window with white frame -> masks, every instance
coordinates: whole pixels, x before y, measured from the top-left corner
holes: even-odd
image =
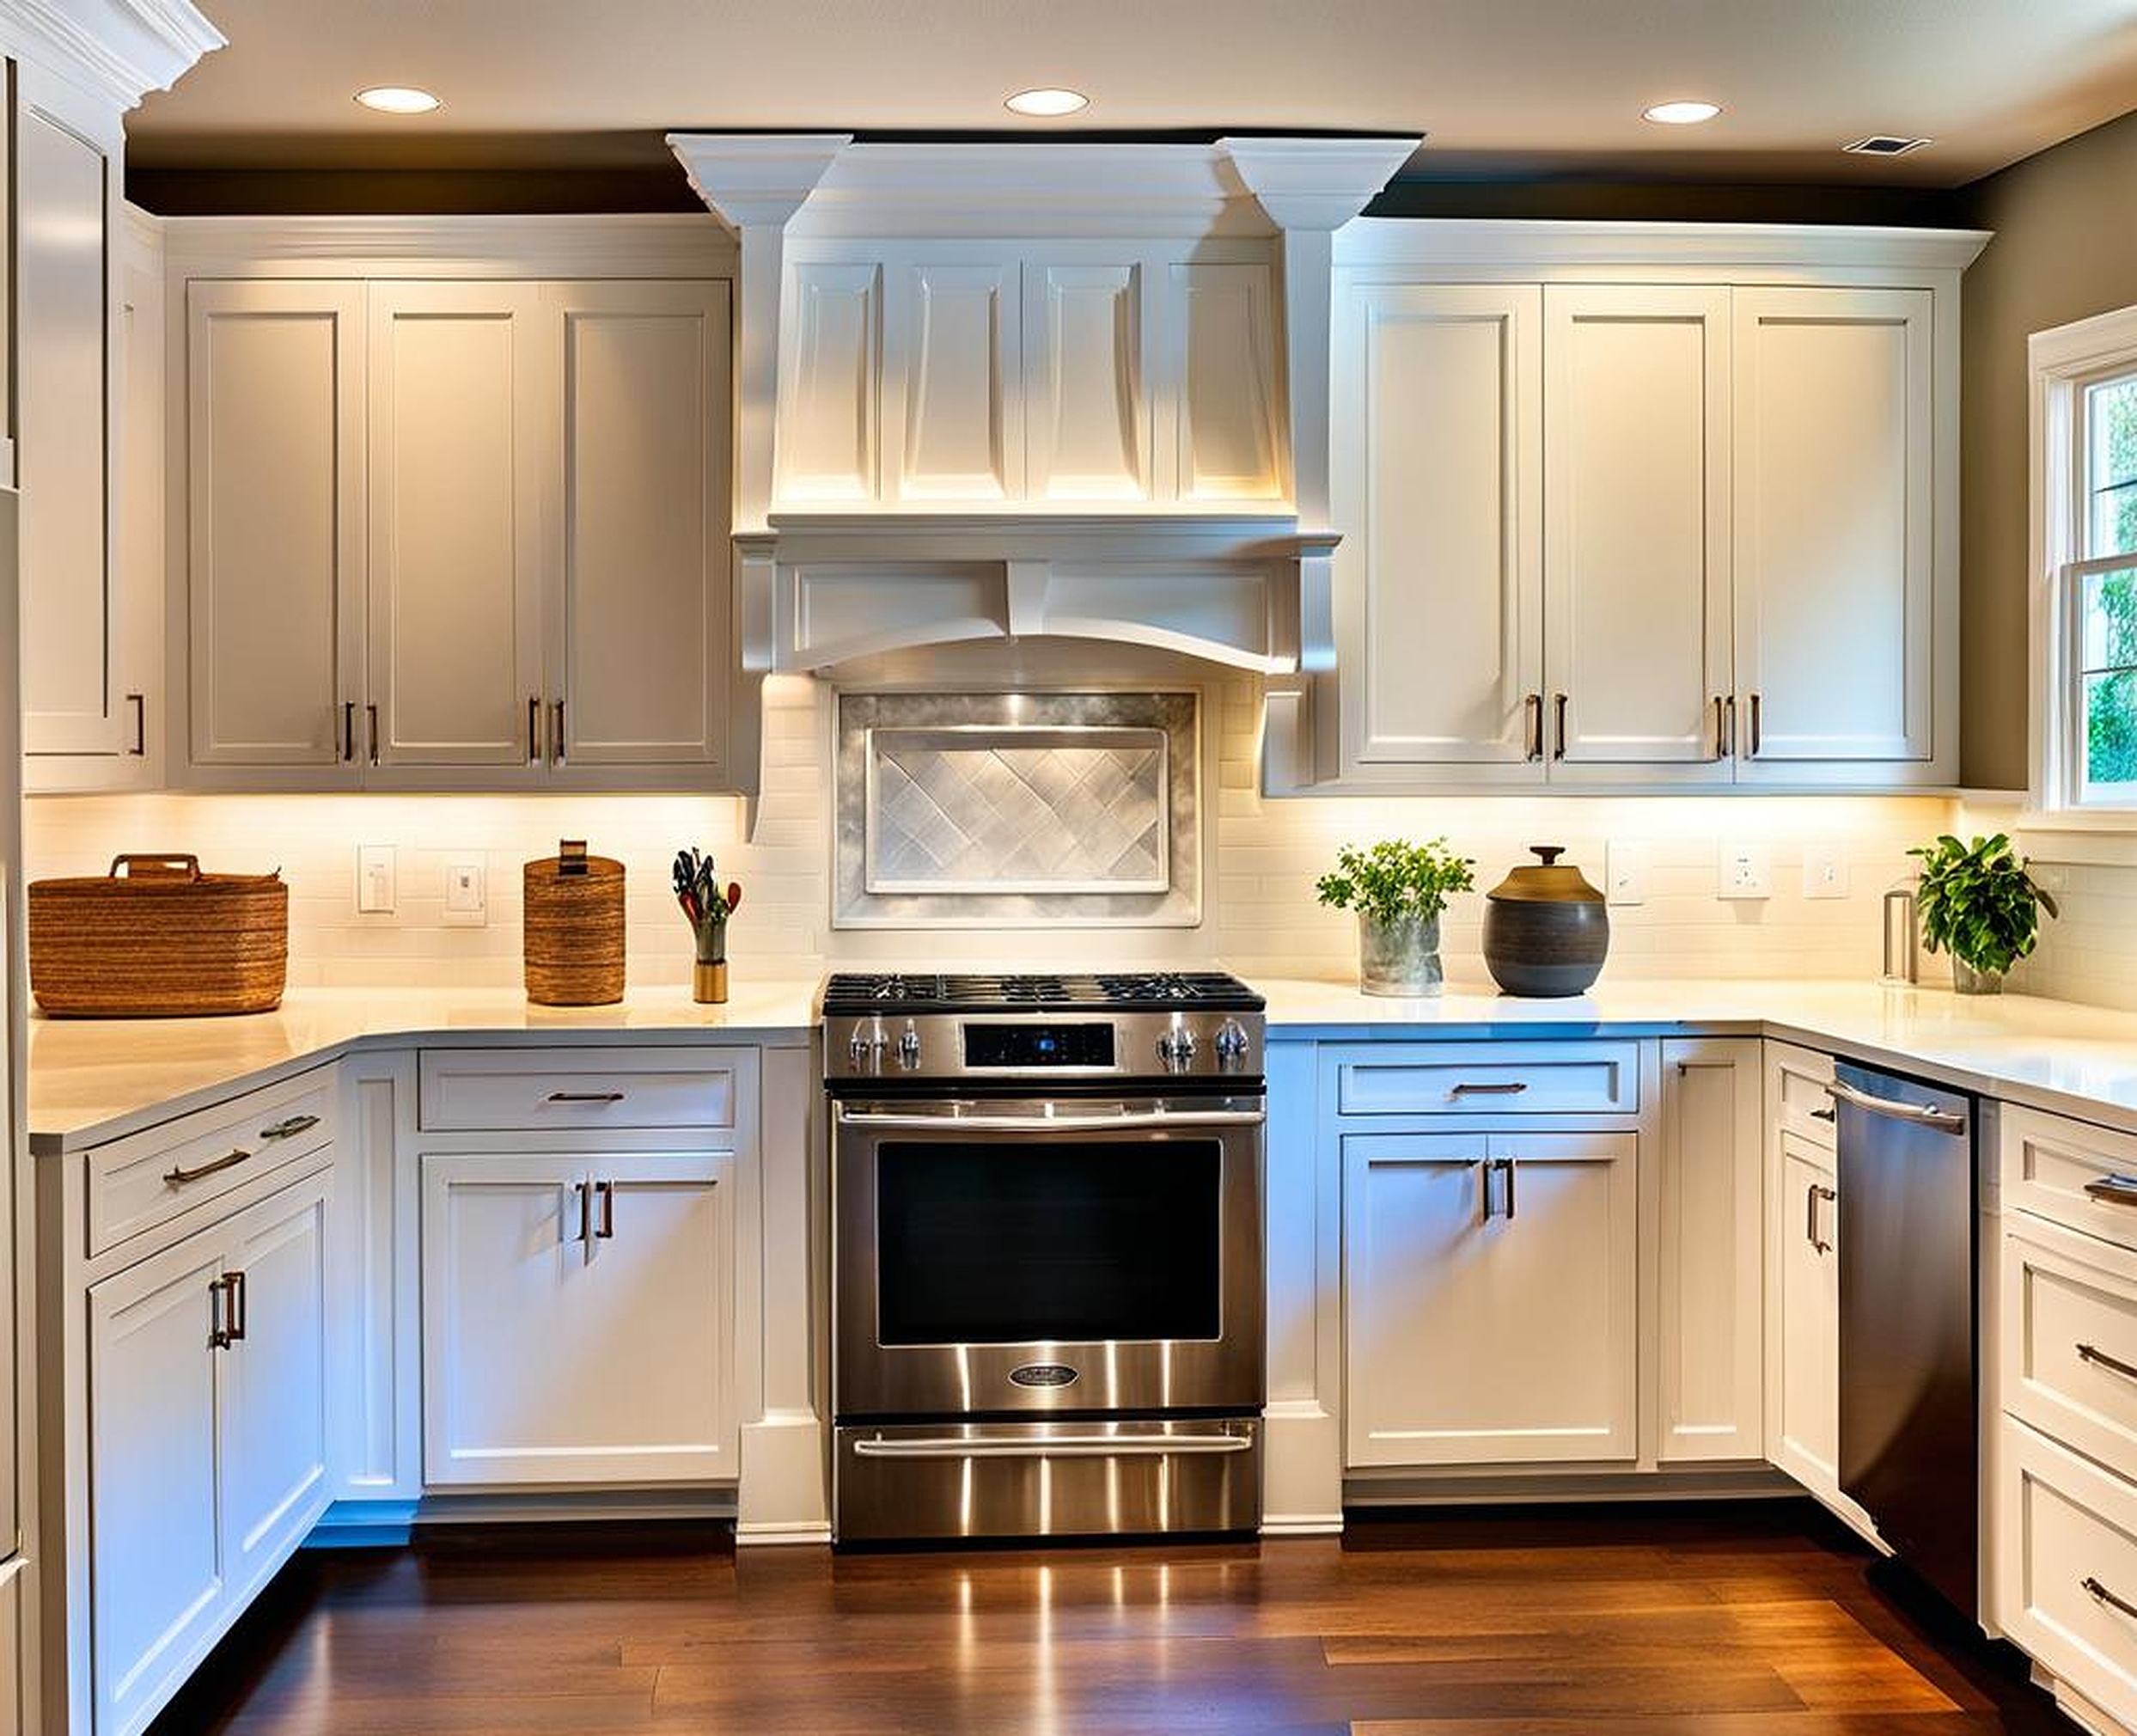
[[[2034,437],[2033,517],[2040,559],[2034,620],[2036,645],[2036,805],[2045,810],[2137,811],[2137,308],[2036,335],[2032,341]]]

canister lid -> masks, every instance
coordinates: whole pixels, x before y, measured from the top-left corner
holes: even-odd
[[[1588,882],[1576,865],[1560,865],[1556,859],[1564,853],[1564,846],[1529,846],[1531,853],[1541,859],[1537,865],[1521,865],[1511,869],[1504,881],[1487,895],[1491,900],[1501,902],[1603,903],[1603,894]]]

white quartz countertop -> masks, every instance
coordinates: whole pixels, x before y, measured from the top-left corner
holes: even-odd
[[[1249,979],[1265,997],[1272,1038],[1511,1038],[1603,1035],[1767,1035],[1933,1079],[1955,1086],[2137,1132],[2137,1015],[2022,996],[1960,997],[1943,988],[1889,989],[1871,983],[1773,980],[1603,981],[1588,997],[1529,1001],[1456,987],[1440,999],[1368,998],[1349,980]],[[557,1010],[530,1006],[516,990],[296,990],[274,1012],[223,1018],[29,1021],[28,1123],[39,1151],[74,1148],[128,1133],[363,1046],[634,1042],[719,1037],[756,1042],[805,1042],[813,1026],[820,977],[739,982],[726,1006],[698,1007],[681,987],[635,991],[616,1006]]]
[[[79,1146],[109,1139],[314,1065],[359,1046],[534,1044],[566,1038],[574,1044],[720,1038],[756,1042],[805,1041],[812,1026],[820,978],[738,981],[724,1006],[698,1006],[683,987],[632,991],[618,1005],[577,1008],[534,1006],[516,989],[417,990],[308,989],[290,991],[279,1008],[268,1013],[177,1019],[52,1019],[34,1013],[28,1025],[28,1127],[39,1150]]]

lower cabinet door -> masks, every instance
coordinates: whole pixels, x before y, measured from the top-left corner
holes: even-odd
[[[1345,1138],[1346,1431],[1348,1462],[1355,1467],[1624,1461],[1637,1450],[1637,1136],[1629,1133],[1372,1135]]]
[[[91,1643],[96,1736],[128,1736],[143,1728],[208,1641],[225,1606],[227,1569],[218,1517],[217,1395],[225,1352],[211,1346],[224,1266],[223,1238],[196,1237],[95,1286],[89,1291],[90,1577],[94,1612]]]
[[[1826,1153],[1795,1134],[1783,1134],[1772,1222],[1779,1311],[1779,1356],[1768,1457],[1809,1489],[1830,1502],[1838,1497],[1838,1334],[1837,1197],[1835,1177]]]
[[[431,1485],[542,1485],[699,1482],[736,1476],[736,1427],[732,1391],[733,1156],[704,1152],[424,1156],[422,1243],[425,1477]]]
[[[238,1336],[225,1361],[223,1503],[224,1556],[234,1596],[246,1599],[286,1557],[329,1503],[327,1404],[328,1327],[326,1254],[332,1172],[321,1171],[241,1213],[229,1229],[229,1262]]]

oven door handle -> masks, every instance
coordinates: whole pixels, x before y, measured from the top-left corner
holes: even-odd
[[[1267,1120],[1263,1110],[1130,1113],[1101,1116],[1037,1116],[974,1115],[956,1116],[888,1114],[840,1109],[840,1126],[870,1130],[943,1133],[960,1130],[1024,1133],[1157,1130],[1177,1128],[1260,1126]]]
[[[1250,1451],[1255,1444],[1251,1437],[1240,1435],[1104,1437],[1102,1436],[925,1438],[854,1440],[852,1449],[857,1457],[949,1461],[972,1458],[1009,1458],[1077,1457],[1146,1457],[1230,1454]]]

